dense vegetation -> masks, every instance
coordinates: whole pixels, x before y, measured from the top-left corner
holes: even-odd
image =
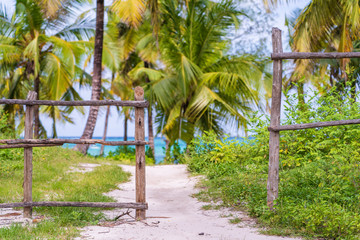
[[[201,199],[210,199],[221,200],[226,204],[246,209],[251,215],[259,218],[260,223],[267,227],[267,233],[282,235],[291,234],[299,234],[303,236],[330,239],[360,239],[360,210],[359,206],[360,186],[360,126],[354,125],[281,132],[280,159],[280,178],[279,195],[274,213],[268,209],[266,203],[266,188],[268,164],[268,150],[269,134],[267,128],[270,121],[266,118],[253,118],[253,136],[243,142],[232,140],[219,140],[214,133],[210,132],[193,141],[187,160],[191,171],[207,175],[208,180],[204,184],[209,188],[200,194]],[[349,93],[338,94],[336,88],[327,94],[320,97],[318,93],[314,93],[308,100],[306,104],[299,103],[294,95],[288,95],[286,102],[286,119],[282,123],[289,124],[360,118],[360,105],[351,98]]]
[[[135,164],[136,162],[136,151],[135,147],[129,146],[118,146],[115,151],[110,151],[106,157],[105,158],[120,162],[124,164]],[[145,160],[147,165],[151,164],[149,165],[155,164],[155,160],[153,154],[152,156],[152,152],[148,146],[146,146],[145,153]]]

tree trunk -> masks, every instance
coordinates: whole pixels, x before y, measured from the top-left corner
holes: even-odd
[[[127,125],[128,119],[125,115],[124,128],[124,139],[122,140],[127,141],[127,127],[128,129]]]
[[[53,119],[52,130],[53,131],[52,134],[52,138],[57,138],[56,124],[55,109],[54,110],[55,106],[54,105],[51,109],[51,118]]]
[[[150,102],[148,109],[148,135],[149,145],[151,149],[154,159],[155,157],[155,153],[154,138],[153,129],[152,112],[152,105]],[[144,67],[146,68],[150,68],[150,63],[146,61],[144,61]],[[148,77],[146,77],[146,82],[149,83],[150,81]]]
[[[127,127],[128,119],[126,116],[126,115],[125,113],[124,128],[124,136],[123,140],[126,141],[127,141],[128,137],[127,136],[127,131],[128,125]],[[127,151],[127,147],[125,144],[124,149],[126,151]]]
[[[152,111],[152,107],[153,106],[149,105],[148,110],[148,135],[149,145],[152,151],[152,153],[155,160],[155,152],[154,139],[153,128]]]
[[[106,139],[108,123],[108,119],[110,114],[110,105],[108,105],[107,108],[105,120],[104,130],[103,137],[103,141],[107,140]],[[115,77],[115,74],[113,70],[112,74],[111,83],[111,88]],[[103,145],[101,146],[100,155],[103,155],[104,153],[104,148],[105,146]]]
[[[165,143],[166,143],[165,150],[165,160],[169,160],[167,158],[171,157],[170,156],[170,146],[171,148],[170,143],[170,139],[169,141],[167,137],[166,136]]]
[[[306,110],[304,109],[305,103],[304,87],[304,83],[302,82],[298,82],[297,92],[298,98],[298,102],[301,104],[300,107],[301,110]]]
[[[34,107],[34,138],[37,139],[39,138],[40,132],[40,126],[39,111],[39,107],[40,106],[36,105]],[[41,77],[37,76],[34,81],[34,90],[37,94],[36,96],[36,100],[39,100],[39,92],[40,78]]]
[[[106,116],[105,119],[105,123],[103,136],[102,140],[105,141],[106,139],[108,124],[108,120],[110,113],[110,106],[107,106]],[[104,145],[101,146],[100,155],[102,155],[104,154]]]
[[[104,25],[104,0],[97,0],[96,21],[95,45],[94,54],[94,63],[93,72],[92,87],[92,91],[91,100],[99,100],[101,93],[101,84],[102,62],[103,41]],[[92,138],[97,119],[99,108],[99,106],[91,106],[90,109],[89,114],[85,128],[81,139],[90,139]],[[89,147],[88,145],[76,145],[74,149],[86,154]]]

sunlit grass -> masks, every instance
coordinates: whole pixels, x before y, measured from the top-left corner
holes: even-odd
[[[121,167],[117,166],[114,162],[106,161],[96,158],[88,156],[84,156],[74,151],[61,148],[49,148],[45,149],[34,149],[33,172],[33,201],[76,201],[99,202],[111,202],[115,200],[102,194],[117,188],[117,185],[128,180],[129,174],[122,171]],[[77,227],[81,227],[90,224],[95,224],[105,216],[96,208],[53,207],[42,207],[40,208],[33,208],[37,215],[46,215],[46,220],[30,227],[23,227],[19,225],[12,225],[11,227],[0,229],[0,239],[70,239],[78,233]],[[1,186],[0,191],[0,202],[9,202],[22,201],[23,193],[22,183],[23,181],[23,167],[10,168],[7,173],[0,175]],[[94,168],[93,171],[84,173],[73,171],[69,171],[72,167],[76,167],[81,163],[96,163],[100,165]],[[10,163],[18,166],[20,160],[18,159]],[[21,150],[17,151],[22,154]]]

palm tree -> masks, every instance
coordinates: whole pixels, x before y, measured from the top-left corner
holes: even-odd
[[[152,34],[152,30],[150,22],[146,20],[150,18],[148,14],[144,16],[145,21],[136,28],[123,23],[120,17],[111,11],[109,13],[108,32],[113,36],[111,41],[118,46],[119,60],[115,79],[111,87],[113,94],[119,97],[123,100],[129,100],[133,99],[132,88],[138,85],[142,85],[146,83],[148,79],[135,76],[131,73],[136,69],[146,65],[149,67],[155,65],[155,62],[158,58],[158,53],[155,39]],[[148,123],[149,129],[148,127],[149,144],[155,157],[154,141],[152,123],[153,123],[150,109],[153,103],[149,95],[146,93],[146,98],[150,104],[149,108]],[[121,110],[125,117],[124,126],[124,140],[127,141],[127,132],[128,120],[131,120],[131,108],[126,108],[126,107]]]
[[[146,74],[150,81],[149,85],[157,105],[158,113],[155,119],[162,133],[173,143],[177,138],[189,143],[196,132],[201,132],[212,129],[219,134],[223,133],[222,123],[232,121],[240,127],[246,127],[246,115],[250,109],[255,108],[259,98],[255,87],[258,82],[263,79],[263,66],[256,63],[254,56],[246,56],[236,57],[225,54],[229,43],[225,40],[227,30],[239,24],[238,17],[244,13],[237,10],[232,1],[220,2],[214,2],[207,0],[192,0],[183,5],[176,1],[164,0],[160,6],[163,24],[161,28],[159,45],[161,54],[160,58],[162,69],[139,68],[136,72],[137,75]]]
[[[354,42],[359,39],[360,21],[360,5],[358,1],[338,0],[312,0],[300,13],[296,19],[293,26],[291,48],[297,52],[318,52],[323,51],[330,52],[334,51],[341,52],[350,52],[354,50]],[[302,79],[311,79],[313,75],[317,75],[321,78],[328,74],[329,79],[329,84],[325,84],[329,87],[337,85],[341,88],[344,86],[348,78],[346,68],[352,60],[348,59],[343,59],[339,60],[295,60],[296,66],[291,78],[291,82],[296,82]],[[270,3],[276,4],[278,2],[274,0]],[[355,90],[354,84],[351,88]]]
[[[96,11],[96,25],[95,34],[94,57],[93,72],[92,85],[91,100],[100,100],[101,92],[102,63],[102,59],[104,28],[104,0],[97,0]],[[98,106],[91,106],[90,108],[88,117],[81,139],[90,139],[92,138],[97,119],[99,108]],[[90,145],[86,145],[76,145],[74,149],[86,154],[86,153]]]
[[[38,94],[38,98],[57,99],[74,97],[70,99],[79,99],[78,95],[73,93],[72,84],[76,76],[80,75],[82,71],[79,66],[83,55],[88,50],[87,41],[81,40],[85,36],[90,36],[92,33],[89,24],[82,19],[78,19],[72,24],[68,24],[68,21],[62,16],[55,20],[53,16],[47,16],[41,5],[36,2],[28,0],[17,0],[15,3],[15,11],[13,15],[9,16],[6,10],[0,13],[0,20],[2,27],[0,30],[0,80],[2,96],[9,98],[24,98],[29,90],[34,89]],[[38,137],[40,133],[45,134],[39,119],[38,109],[35,115],[35,136]],[[5,110],[10,114],[13,121],[17,112],[21,113],[21,109],[13,106],[6,106]],[[65,120],[73,108],[61,110]]]
[[[141,26],[143,21],[146,16],[147,8],[150,13],[151,23],[153,32],[157,39],[157,36],[160,29],[159,13],[160,15],[158,4],[158,0],[125,0],[127,1],[121,0],[114,0],[112,7],[112,9],[120,18],[122,22],[135,29],[137,29]]]

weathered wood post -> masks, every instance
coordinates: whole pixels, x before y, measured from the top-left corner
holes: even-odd
[[[277,199],[279,190],[278,191],[279,181],[279,144],[280,146],[279,131],[270,130],[269,149],[269,165],[267,187],[267,204],[270,209],[273,210],[274,202]],[[271,109],[270,128],[280,126],[281,97],[282,91],[282,60],[273,60],[273,73],[272,96]],[[272,28],[272,35],[273,53],[282,53],[282,47],[281,30],[277,28]]]
[[[136,182],[136,203],[146,203],[146,192],[145,187],[146,189],[145,172],[145,145],[136,145],[136,178],[135,176]],[[144,126],[145,122],[144,117],[144,108],[140,107],[135,107],[135,141],[145,141],[145,130]],[[134,91],[135,101],[144,101],[144,92],[143,88],[138,86]],[[136,219],[141,220],[145,219],[146,213],[144,209],[136,209]]]
[[[32,168],[33,170],[32,161],[33,156],[32,151],[32,147],[25,147],[24,150],[24,181],[23,185],[24,191],[24,197],[23,202],[32,202]],[[24,139],[32,139],[34,131],[33,132],[34,112],[34,106],[32,105],[26,105],[25,120],[25,124]],[[31,218],[32,216],[32,207],[24,207],[24,211],[23,214],[25,218]],[[36,100],[37,93],[33,91],[30,91],[27,96],[27,100]]]

